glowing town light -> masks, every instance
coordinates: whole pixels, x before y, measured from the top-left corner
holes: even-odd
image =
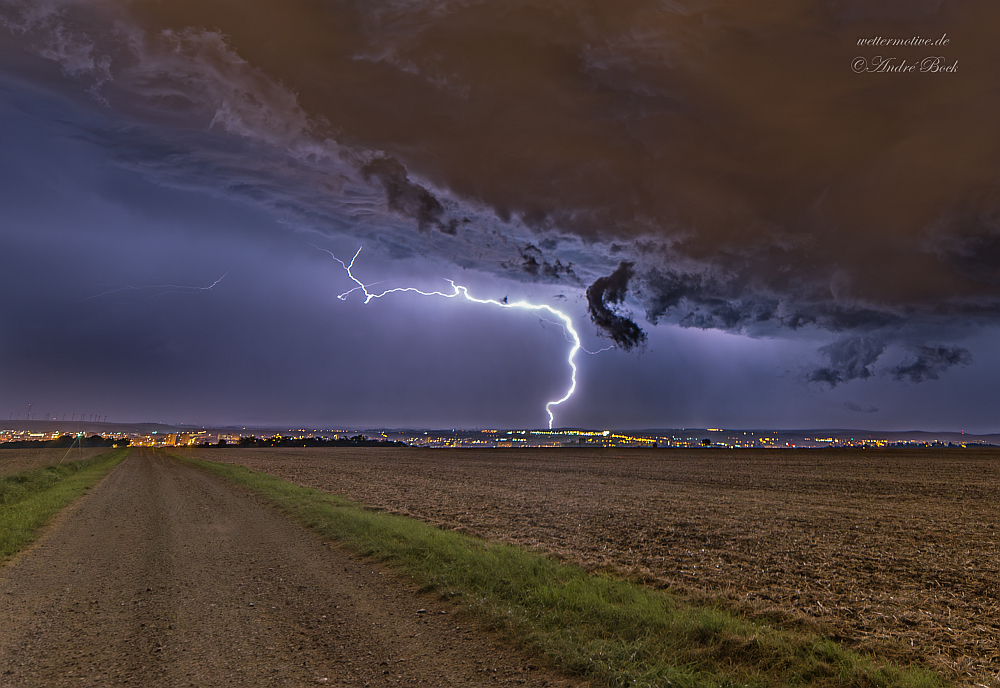
[[[480,299],[471,296],[466,287],[456,284],[453,280],[447,279],[453,291],[451,293],[436,291],[426,292],[413,287],[405,287],[390,289],[379,293],[369,292],[367,288],[381,282],[365,285],[353,275],[352,271],[355,261],[362,249],[358,250],[350,262],[346,263],[338,258],[329,250],[315,247],[327,253],[343,267],[349,277],[357,286],[341,294],[337,298],[344,301],[351,293],[359,290],[365,294],[364,304],[368,304],[373,299],[378,299],[392,293],[411,292],[426,296],[437,296],[445,298],[455,298],[461,296],[474,303],[494,305],[503,308],[514,308],[535,311],[543,311],[557,318],[568,336],[571,347],[566,361],[571,369],[571,382],[568,390],[563,397],[545,403],[545,410],[549,417],[548,426],[552,430],[554,419],[552,408],[568,400],[576,389],[577,366],[575,362],[575,357],[582,347],[580,338],[573,325],[571,318],[566,314],[548,305],[542,304],[534,304],[524,301],[508,302],[505,296],[503,301],[492,299]],[[613,347],[608,347],[597,352],[584,352],[589,353],[599,353]]]

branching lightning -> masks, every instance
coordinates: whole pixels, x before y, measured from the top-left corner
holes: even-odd
[[[147,299],[148,300],[167,294],[192,294],[201,291],[207,291],[212,289],[222,281],[229,273],[227,272],[208,286],[202,287],[195,287],[191,286],[167,284],[159,285],[146,285],[138,286],[128,285],[83,298],[82,301],[90,300],[116,293],[127,291],[142,291],[159,290]]]
[[[341,260],[329,250],[313,246],[327,253],[342,266],[348,276],[357,286],[337,296],[338,300],[345,300],[351,294],[360,290],[365,296],[364,303],[368,304],[372,299],[379,299],[393,293],[411,292],[425,296],[436,296],[446,298],[464,297],[465,299],[478,304],[488,304],[504,308],[520,309],[546,313],[557,319],[556,324],[562,327],[571,346],[567,358],[567,362],[571,370],[570,386],[564,396],[546,403],[545,408],[548,418],[548,427],[552,430],[554,419],[552,407],[557,406],[568,400],[574,393],[577,383],[577,367],[575,360],[577,353],[582,350],[587,353],[599,353],[615,347],[607,347],[597,352],[590,352],[583,349],[580,338],[570,317],[566,314],[546,304],[534,304],[526,301],[508,302],[506,297],[502,300],[477,298],[470,295],[467,288],[457,284],[452,280],[446,279],[451,287],[452,292],[425,291],[412,287],[403,287],[390,289],[377,293],[368,289],[383,282],[377,282],[366,285],[355,276],[352,271],[356,260],[362,249],[360,247],[348,264]]]

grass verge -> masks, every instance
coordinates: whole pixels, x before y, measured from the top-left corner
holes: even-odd
[[[99,481],[116,465],[127,456],[129,449],[123,448],[85,460],[57,464],[0,477],[0,563],[4,562],[34,540],[40,527],[46,524],[53,516]]]
[[[509,545],[491,543],[427,525],[421,521],[371,510],[345,499],[238,466],[177,457],[261,494],[306,526],[366,556],[377,558],[443,596],[462,596],[469,609],[485,623],[550,658],[567,671],[609,686],[676,686],[680,688],[716,688],[798,686],[869,688],[933,688],[946,684],[940,676],[920,667],[903,667],[858,654],[825,638],[800,631],[774,628],[716,608],[700,606],[672,594],[608,576],[589,574],[580,568]]]

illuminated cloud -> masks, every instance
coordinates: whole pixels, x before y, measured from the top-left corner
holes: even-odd
[[[0,45],[9,82],[61,98],[76,114],[75,133],[152,186],[202,191],[263,210],[285,227],[324,241],[346,238],[390,258],[424,257],[440,266],[540,284],[583,298],[595,330],[625,349],[643,346],[656,326],[670,325],[764,339],[812,340],[813,360],[802,365],[797,378],[820,392],[865,380],[927,381],[972,362],[963,341],[1000,324],[1000,138],[993,115],[1000,110],[1000,47],[988,28],[1000,24],[1000,6],[985,0],[772,1],[751,6],[740,0],[629,0],[599,7],[559,1],[412,0],[374,3],[265,2],[261,0],[0,0]],[[954,74],[858,74],[851,61],[888,51],[858,44],[874,36],[950,38],[933,51],[960,65]],[[898,48],[899,60],[921,57],[923,48]]]

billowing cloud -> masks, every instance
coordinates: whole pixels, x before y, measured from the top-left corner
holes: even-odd
[[[871,367],[887,348],[884,341],[869,337],[847,337],[823,347],[819,351],[828,358],[829,365],[814,370],[810,376],[810,381],[828,384],[832,386],[855,379],[866,379],[873,376],[874,372]]]
[[[828,338],[808,379],[833,386],[870,377],[887,349],[907,346],[914,359],[890,371],[898,380],[932,380],[950,366],[968,363],[954,341],[971,326],[1000,324],[1000,137],[992,114],[1000,109],[1000,47],[986,28],[1000,23],[1000,6],[983,0],[837,2],[774,0],[761,7],[734,0],[632,0],[601,7],[561,1],[336,3],[286,2],[203,0],[107,2],[0,0],[4,47],[58,67],[59,75],[35,65],[22,68],[45,87],[98,108],[109,120],[80,132],[155,183],[207,189],[267,208],[294,229],[358,237],[390,256],[426,255],[463,267],[583,289],[594,325],[624,349],[641,344],[645,334],[629,312],[643,312],[647,321],[767,338],[819,331]],[[915,61],[930,51],[958,69],[945,73],[857,73],[850,65],[890,51],[858,45],[859,39],[882,36],[949,38],[943,46],[892,48],[893,59]]]
[[[633,263],[623,261],[614,272],[607,276],[599,278],[586,291],[589,313],[594,324],[619,347],[627,351],[643,344],[646,340],[646,335],[629,315],[621,313],[616,307],[624,302],[627,295],[629,283],[633,275]]]
[[[910,359],[892,369],[893,378],[897,380],[907,379],[912,382],[921,382],[927,379],[936,380],[942,372],[956,365],[971,365],[972,357],[968,350],[958,347],[935,346],[920,346],[915,348]]]
[[[387,157],[376,157],[360,169],[366,181],[375,178],[380,182],[385,190],[387,203],[389,208],[417,221],[419,229],[425,230],[433,226],[445,233],[455,235],[458,220],[452,219],[445,224],[443,220],[444,208],[435,196],[425,188],[410,181],[403,165],[393,158]]]

